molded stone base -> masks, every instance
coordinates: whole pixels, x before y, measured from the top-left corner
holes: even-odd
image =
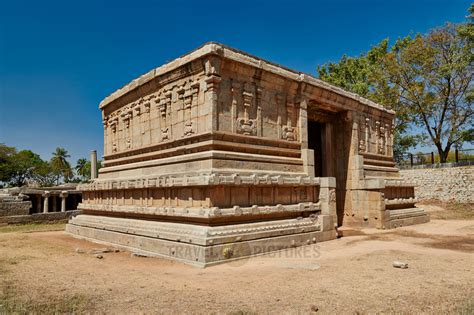
[[[420,224],[422,223],[426,223],[430,221],[429,215],[425,213],[424,209],[420,208],[406,208],[408,209],[386,210],[387,214],[388,212],[387,220],[385,223],[384,228],[389,229],[410,225]]]
[[[135,252],[143,253],[148,255],[168,258],[201,267],[288,248],[306,245],[336,238],[337,234],[331,216],[321,215],[316,217],[270,221],[222,226],[205,226],[180,223],[149,221],[136,219],[115,218],[91,215],[80,215],[70,220],[66,227],[66,232],[75,237],[118,247]]]

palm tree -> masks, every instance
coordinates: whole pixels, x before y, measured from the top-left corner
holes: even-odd
[[[65,148],[57,147],[50,161],[51,166],[53,170],[53,172],[56,176],[56,184],[58,185],[61,177],[63,177],[65,181],[69,180],[72,174],[71,166],[67,160],[70,156]]]
[[[90,164],[88,160],[84,158],[81,158],[77,160],[75,169],[78,175],[81,176],[81,177],[83,181],[87,180],[90,176]]]

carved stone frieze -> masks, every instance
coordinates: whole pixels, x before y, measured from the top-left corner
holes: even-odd
[[[249,175],[229,174],[199,174],[201,175],[179,176],[166,176],[156,177],[156,176],[115,180],[106,180],[94,181],[93,183],[79,184],[78,189],[86,191],[120,189],[132,189],[146,187],[174,187],[189,186],[238,185],[262,185],[267,186],[276,185],[315,186],[320,185],[320,178],[307,176],[283,175],[272,175],[274,176],[253,174]]]

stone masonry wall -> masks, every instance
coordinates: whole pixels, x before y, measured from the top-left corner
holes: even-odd
[[[401,175],[407,180],[416,184],[415,193],[416,196],[421,199],[436,199],[444,201],[454,201],[464,203],[474,203],[474,166],[467,166],[463,167],[439,168],[410,169],[400,170]]]
[[[13,198],[15,197],[11,197],[11,201],[5,198],[0,198],[0,217],[5,216],[27,215],[29,214],[29,210],[31,207],[31,202],[29,201],[17,200]]]
[[[78,215],[83,211],[77,210],[67,210],[69,211],[61,212],[36,213],[29,215],[20,215],[4,216],[0,216],[0,224],[15,224],[38,223],[43,223],[59,221],[66,221],[72,217]]]

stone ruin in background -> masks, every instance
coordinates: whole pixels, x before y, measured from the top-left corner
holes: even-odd
[[[19,187],[0,189],[0,224],[12,224],[51,221],[65,220],[81,212],[76,208],[81,201],[81,192],[76,189],[76,184],[70,183],[52,187]]]

